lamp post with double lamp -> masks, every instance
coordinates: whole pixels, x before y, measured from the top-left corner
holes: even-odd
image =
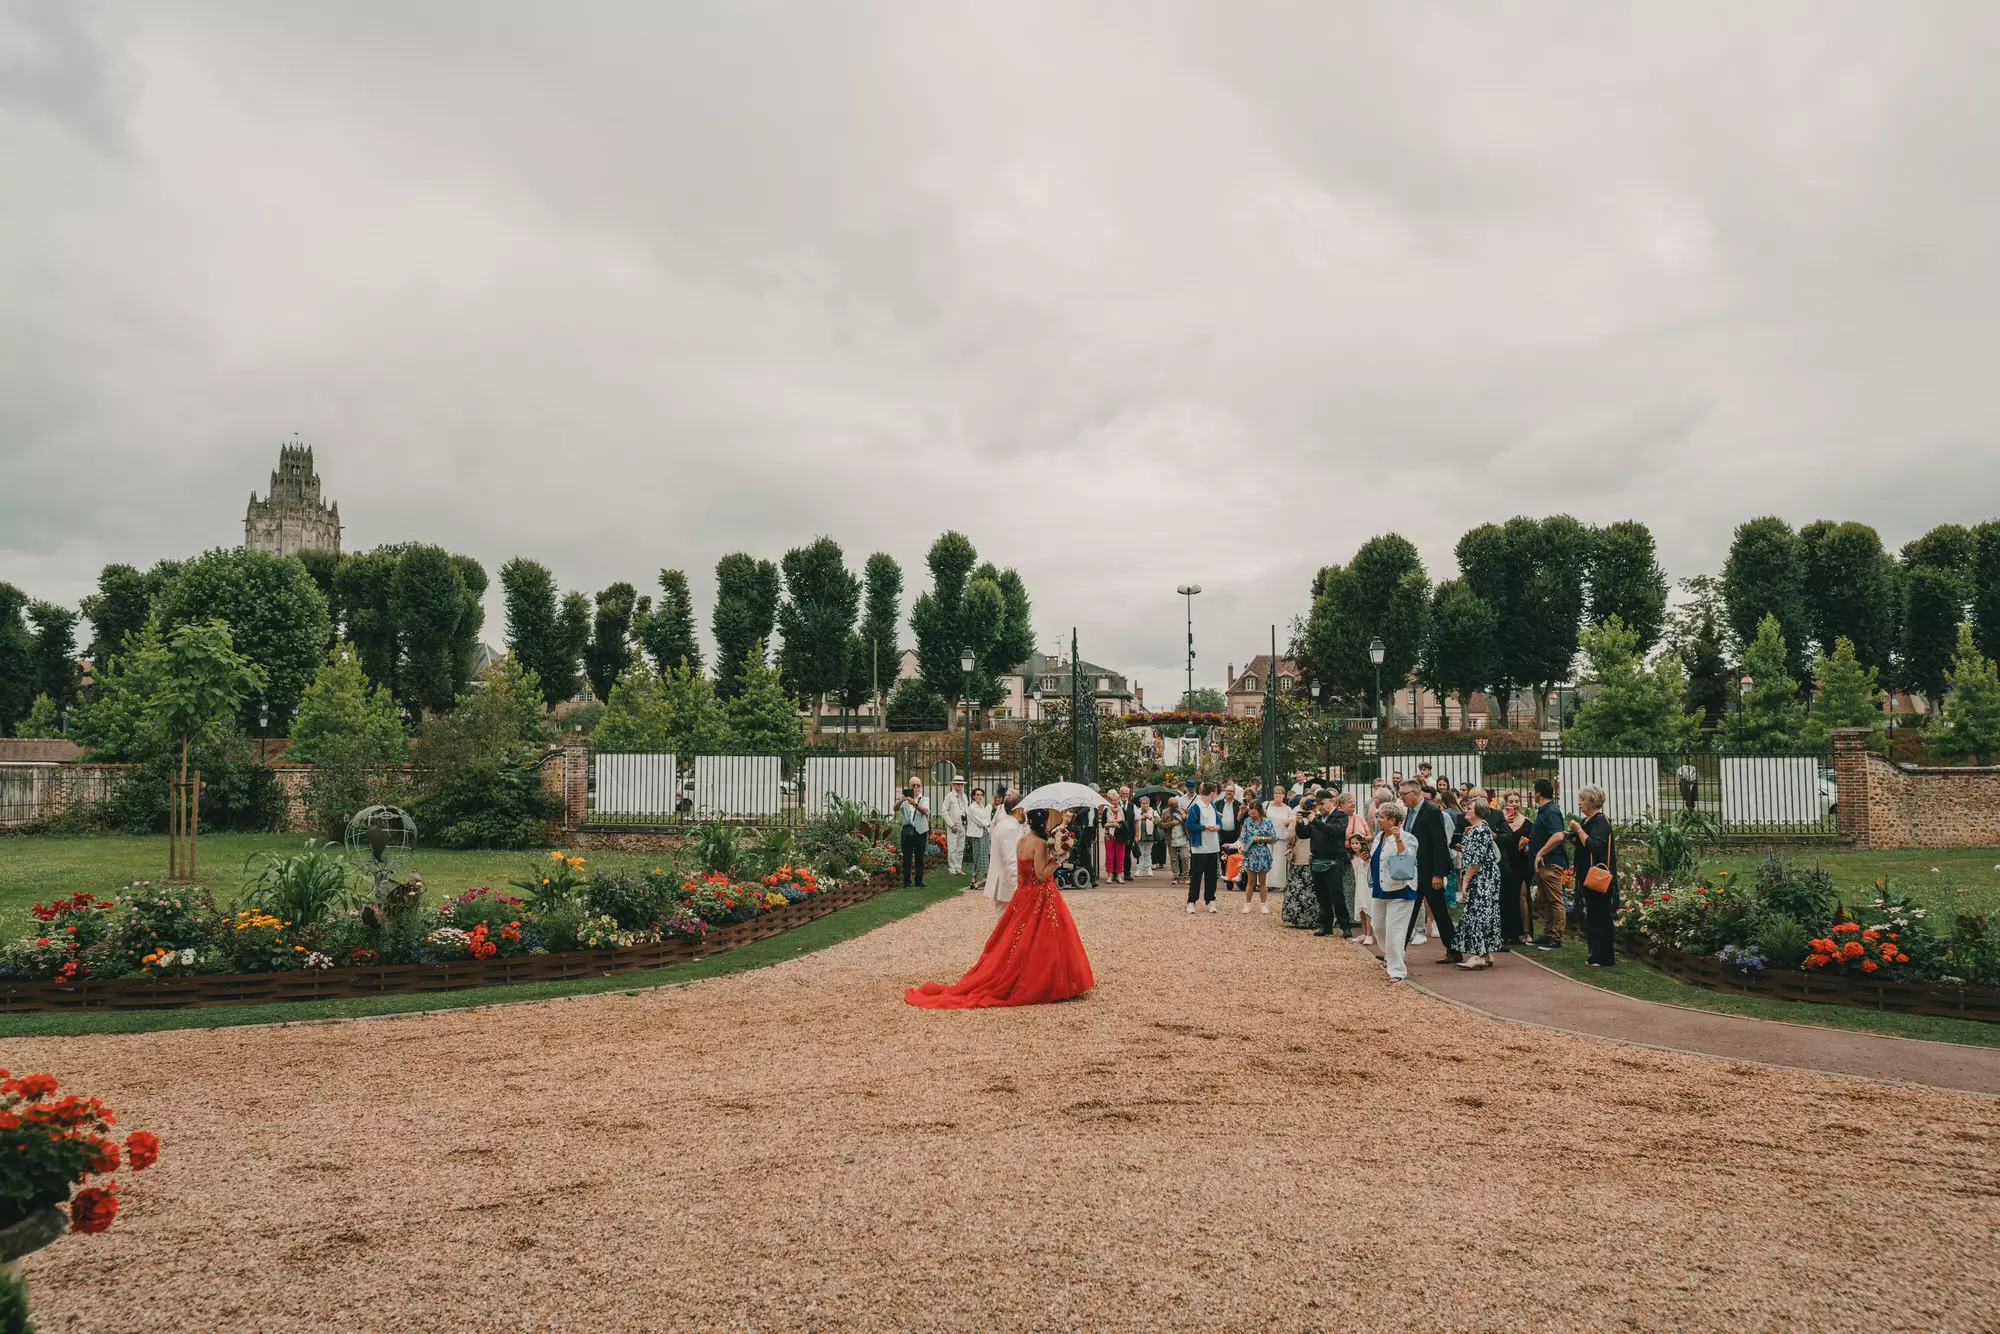
[[[971,784],[972,748],[972,698],[970,692],[972,673],[976,664],[976,657],[971,646],[962,647],[960,660],[964,680],[963,695],[965,745],[963,774],[969,794]]]

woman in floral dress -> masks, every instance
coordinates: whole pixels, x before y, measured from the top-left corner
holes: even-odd
[[[1460,841],[1460,882],[1464,904],[1455,944],[1463,957],[1457,966],[1468,971],[1492,967],[1491,955],[1501,944],[1499,906],[1501,860],[1498,845],[1488,821],[1489,807],[1483,796],[1473,800],[1469,820]]]
[[[1243,913],[1250,914],[1253,895],[1261,901],[1261,911],[1268,915],[1268,878],[1278,837],[1276,826],[1267,816],[1261,802],[1252,801],[1246,806],[1245,819],[1240,831],[1240,840],[1245,848],[1243,867],[1245,874],[1245,899]]]

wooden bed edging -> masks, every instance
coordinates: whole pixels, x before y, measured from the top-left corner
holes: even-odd
[[[1678,980],[1713,990],[1790,1001],[1852,1006],[1884,1012],[2000,1023],[2000,988],[1867,980],[1811,970],[1767,969],[1746,974],[1734,966],[1711,956],[1692,955],[1656,946],[1632,946],[1620,941],[1619,952],[1645,961]]]
[[[780,934],[897,887],[894,877],[880,876],[855,884],[845,885],[743,922],[712,928],[700,943],[679,939],[625,947],[430,964],[398,964],[254,974],[203,974],[155,978],[133,978],[75,983],[0,981],[0,1014],[41,1012],[170,1009],[431,993],[528,982],[553,981],[636,972],[727,952]]]

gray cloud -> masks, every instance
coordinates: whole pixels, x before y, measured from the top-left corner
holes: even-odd
[[[1864,518],[1897,543],[1938,521],[1992,518],[2000,468],[1988,375],[2000,294],[2000,108],[1985,87],[2000,33],[1992,5],[1522,5],[1488,16],[1454,5],[596,5],[0,4],[0,576],[74,602],[106,559],[145,561],[239,539],[243,503],[294,430],[314,444],[355,546],[422,536],[497,563],[532,553],[580,590],[686,566],[704,614],[714,558],[738,547],[771,556],[820,532],[916,566],[947,525],[1026,575],[1048,643],[1080,624],[1087,651],[1170,697],[1179,682],[1179,580],[1201,581],[1196,628],[1208,681],[1301,609],[1311,572],[1388,528],[1415,539],[1438,576],[1463,528],[1522,511],[1650,521],[1676,574],[1715,568],[1735,522],[1757,513]]]

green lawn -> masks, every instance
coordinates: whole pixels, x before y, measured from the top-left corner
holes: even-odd
[[[1681,982],[1644,963],[1621,954],[1615,969],[1585,967],[1586,952],[1580,941],[1570,939],[1560,951],[1526,950],[1522,956],[1581,982],[1635,998],[1756,1018],[1979,1046],[2000,1047],[2000,1025],[1966,1020],[1888,1014],[1859,1008],[1781,1001],[1717,992]]]
[[[0,837],[0,937],[25,928],[30,904],[85,891],[105,898],[134,879],[166,880],[167,837],[107,834],[70,837]],[[451,896],[481,885],[509,894],[508,881],[523,877],[535,863],[548,857],[548,850],[515,852],[450,851],[419,848],[406,867],[422,875],[431,897]],[[252,834],[205,834],[198,840],[198,878],[210,888],[218,904],[226,905],[245,881],[245,861],[262,850],[296,851],[307,840],[297,836]],[[659,865],[658,859],[641,855],[585,854],[593,867]]]
[[[1874,897],[1873,883],[1880,878],[1889,878],[1897,892],[1910,895],[1936,912],[1990,916],[2000,921],[2000,859],[2000,848],[1958,848],[1856,852],[1844,851],[1780,853],[1789,861],[1824,864],[1833,874],[1837,891],[1848,904],[1865,903]],[[1765,853],[1723,853],[1703,860],[1709,872],[1730,871],[1733,877],[1752,877]]]

